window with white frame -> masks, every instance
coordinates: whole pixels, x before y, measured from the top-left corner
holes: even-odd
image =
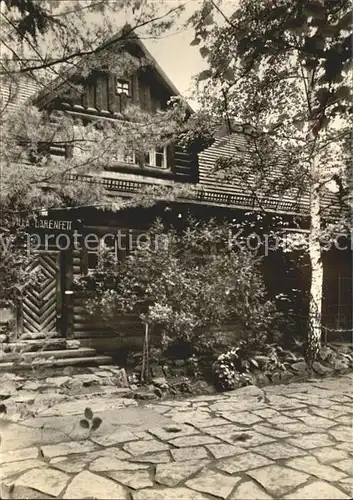
[[[129,96],[131,95],[130,82],[127,80],[121,79],[117,79],[116,82],[116,94],[119,95],[126,94],[124,95]]]
[[[145,162],[147,165],[159,168],[167,168],[167,149],[166,145],[161,147],[157,147],[145,153]]]

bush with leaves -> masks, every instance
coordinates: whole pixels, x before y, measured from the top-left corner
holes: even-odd
[[[230,135],[234,132],[245,141],[246,147],[243,154],[224,155],[219,162],[220,180],[226,176],[228,181],[235,186],[246,186],[260,208],[269,199],[292,200],[294,208],[285,211],[301,212],[310,218],[308,237],[309,284],[308,353],[314,360],[320,349],[322,335],[323,271],[323,257],[326,247],[322,243],[323,236],[332,243],[339,234],[349,237],[351,222],[352,152],[351,114],[352,46],[352,2],[348,0],[238,0],[229,18],[222,9],[222,2],[204,1],[201,7],[190,19],[196,30],[193,45],[198,45],[201,54],[209,65],[197,76],[204,89],[199,100],[203,115],[211,114],[226,119]]]
[[[260,372],[266,375],[270,375],[277,371],[285,372],[293,362],[297,362],[299,360],[292,352],[284,350],[281,346],[275,345],[256,346],[244,340],[239,342],[238,346],[219,356],[212,366],[214,384],[220,390],[230,390],[243,385],[248,385],[254,382],[254,372]]]
[[[91,314],[100,314],[113,329],[118,315],[127,311],[138,313],[143,323],[162,334],[161,342],[164,347],[174,343],[198,344],[217,342],[217,335],[210,337],[210,326],[221,325],[231,317],[241,330],[257,344],[265,342],[269,334],[273,329],[277,314],[274,304],[268,300],[262,278],[258,268],[259,261],[253,253],[245,249],[234,249],[229,243],[229,237],[232,226],[226,223],[220,224],[213,221],[206,223],[189,220],[187,226],[183,230],[165,229],[161,221],[157,221],[146,235],[146,241],[151,243],[141,245],[122,262],[116,262],[110,253],[103,254],[95,273],[81,280],[80,285],[92,292],[87,302],[87,307]]]
[[[0,237],[2,241],[0,252],[0,307],[7,307],[14,308],[23,295],[27,287],[40,282],[43,277],[41,273],[34,269],[32,264],[35,262],[36,256],[29,248],[27,236],[23,230],[9,229],[5,227],[0,227]]]

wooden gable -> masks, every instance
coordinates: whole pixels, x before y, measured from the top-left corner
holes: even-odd
[[[83,81],[77,80],[76,83],[82,87],[82,92],[76,91],[69,89],[58,95],[52,105],[53,108],[66,110],[90,115],[114,118],[123,117],[127,106],[131,104],[138,106],[144,111],[153,113],[159,110],[165,110],[168,102],[172,95],[157,79],[152,69],[147,68],[138,70],[135,74],[125,75],[114,74],[102,71],[94,71]]]
[[[124,115],[125,109],[129,103],[136,105],[146,112],[153,113],[159,110],[165,110],[170,97],[180,94],[138,37],[135,36],[125,41],[118,39],[116,45],[110,42],[108,47],[98,53],[103,63],[96,65],[93,60],[92,66],[100,66],[99,70],[92,69],[88,76],[80,77],[77,71],[71,71],[66,75],[54,81],[49,91],[41,92],[34,102],[41,108],[64,109],[89,115],[116,118]],[[104,58],[108,58],[112,55],[117,58],[116,70],[112,69],[109,71],[104,69]],[[128,66],[130,70],[119,71],[119,58],[123,59],[125,56],[129,61]],[[190,114],[193,109],[189,108]]]

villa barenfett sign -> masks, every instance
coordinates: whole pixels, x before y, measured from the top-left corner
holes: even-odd
[[[26,241],[25,244],[28,252],[41,250],[46,250],[50,251],[54,250],[64,251],[78,247],[79,243],[81,242],[82,236],[80,232],[82,225],[81,220],[76,218],[69,219],[68,215],[61,212],[62,218],[56,212],[47,214],[49,215],[37,214],[30,215],[26,218],[16,218],[12,220],[13,225],[24,237]]]
[[[58,230],[61,231],[72,231],[73,221],[67,220],[58,220],[48,219],[38,218],[38,219],[34,221],[34,225],[32,225],[32,227],[40,229]]]
[[[68,233],[72,233],[76,229],[78,225],[78,221],[69,220],[65,219],[58,219],[47,216],[34,216],[26,219],[22,218],[16,218],[14,222],[14,226],[30,231],[46,231]]]

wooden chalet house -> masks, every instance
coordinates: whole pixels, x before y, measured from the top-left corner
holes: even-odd
[[[145,191],[146,187],[161,186],[168,188],[181,184],[192,186],[192,195],[172,201],[161,202],[147,208],[139,207],[112,212],[93,207],[85,207],[64,211],[51,211],[37,221],[37,229],[46,232],[60,231],[69,233],[76,227],[80,233],[95,233],[99,239],[108,233],[115,234],[123,230],[126,239],[132,239],[149,227],[156,217],[161,216],[171,223],[179,223],[188,212],[199,218],[244,218],[245,213],[263,208],[270,214],[281,214],[290,221],[295,217],[302,217],[304,229],[308,199],[295,200],[289,195],[284,197],[272,196],[259,200],[240,180],[238,184],[219,180],[214,173],[215,161],[221,156],[231,156],[244,150],[244,142],[239,133],[228,136],[220,132],[214,143],[202,152],[183,148],[177,142],[146,152],[142,166],[133,150],[118,160],[115,167],[96,175],[71,173],[67,177],[68,182],[86,182],[91,185],[100,184],[112,198],[131,198]],[[80,341],[83,346],[93,347],[102,352],[111,352],[120,347],[142,343],[142,331],[135,317],[125,317],[118,321],[114,330],[106,329],[98,318],[95,322],[85,314],[85,295],[74,290],[74,280],[90,272],[97,264],[99,251],[65,249],[61,250],[53,248],[47,251],[38,250],[38,258],[35,264],[44,273],[45,279],[40,288],[29,289],[17,313],[17,332],[14,339],[50,335],[60,339]],[[170,98],[180,94],[137,36],[126,43],[125,49],[135,58],[147,58],[154,63],[129,75],[94,71],[83,82],[84,92],[77,100],[65,98],[60,85],[45,93],[34,94],[34,102],[40,107],[63,111],[85,123],[102,120],[116,120],[123,115],[125,106],[130,102],[150,113],[165,109]],[[338,255],[333,252],[327,261],[325,281],[327,299],[324,308],[331,325],[336,326],[339,318],[342,328],[351,328],[352,320],[350,301],[352,295],[351,254]],[[273,256],[268,261],[266,275],[274,290],[280,291],[282,285],[276,282],[284,261]],[[71,154],[70,149],[61,144],[49,152],[59,157]],[[304,276],[291,276],[288,287],[300,286]],[[20,98],[28,99],[33,90],[24,84]],[[114,44],[110,44],[110,50],[114,50]]]

